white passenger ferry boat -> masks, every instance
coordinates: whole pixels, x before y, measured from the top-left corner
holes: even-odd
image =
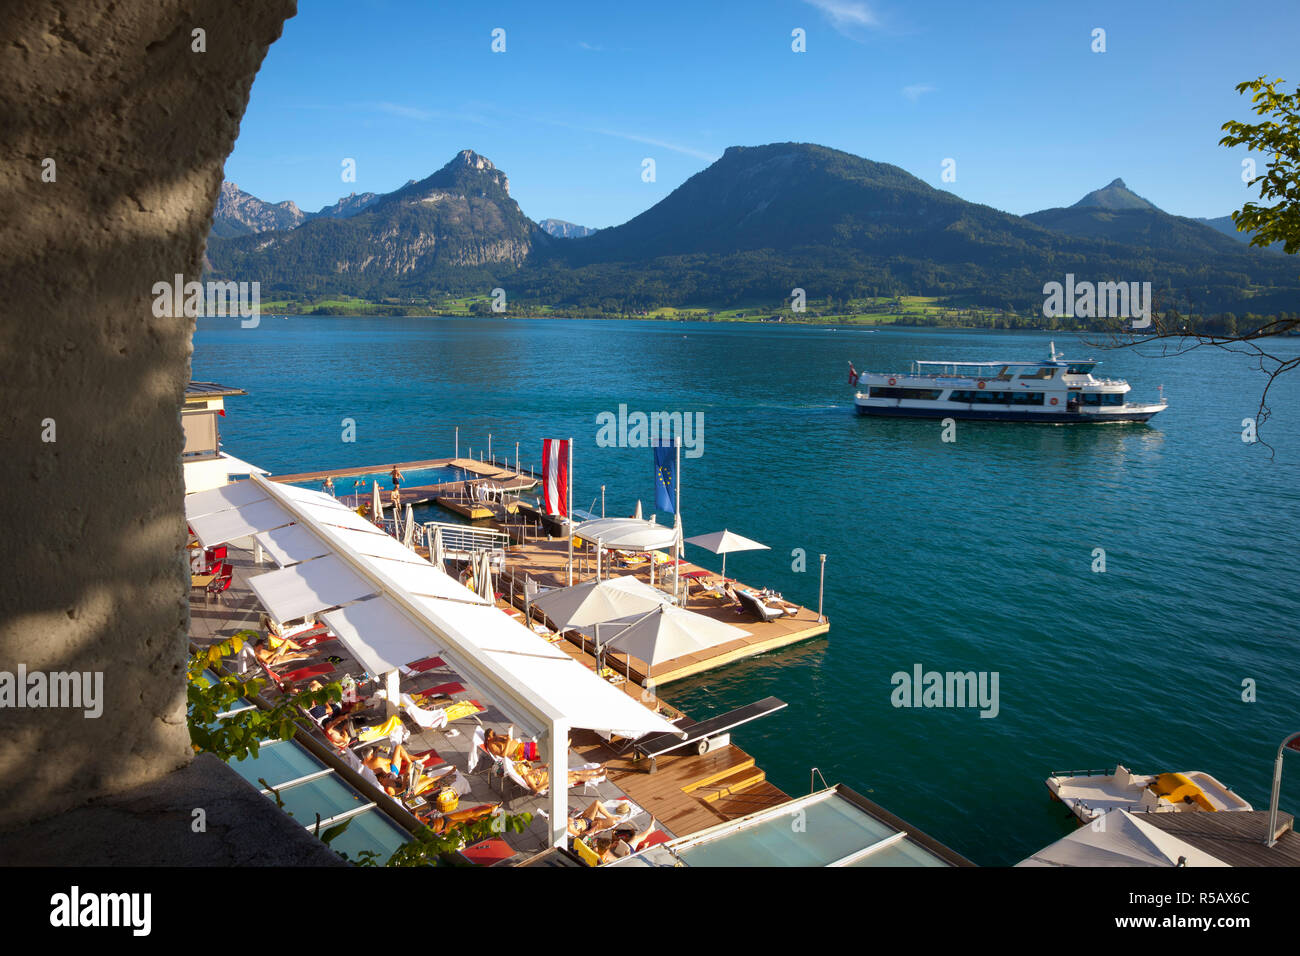
[[[1155,403],[1133,403],[1126,401],[1130,387],[1126,381],[1095,378],[1092,373],[1097,361],[1071,361],[1059,357],[1052,342],[1049,360],[1037,362],[973,362],[914,361],[912,373],[857,373],[850,362],[850,383],[858,388],[854,401],[859,414],[895,417],[1063,423],[1144,422],[1168,406],[1163,399]]]

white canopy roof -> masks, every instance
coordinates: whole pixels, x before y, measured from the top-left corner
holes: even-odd
[[[677,528],[660,525],[656,522],[633,518],[604,518],[584,522],[576,526],[573,533],[585,539],[593,541],[600,540],[605,547],[644,550],[668,547],[676,542]]]
[[[571,728],[587,728],[635,738],[650,733],[685,734],[661,716],[542,640],[527,627],[478,598],[426,561],[380,558],[360,552],[343,536],[339,524],[358,515],[254,474],[250,480],[267,498],[193,519],[190,523],[209,521],[244,527],[244,534],[257,534],[295,521],[328,545],[331,554],[250,578],[251,587],[273,617],[283,621],[339,606],[327,616],[359,660],[379,672],[438,651],[465,680],[477,686],[503,715],[528,733],[546,734],[549,762],[560,767],[566,762],[566,738]],[[551,787],[550,841],[555,846],[566,842],[567,787]],[[198,503],[204,508],[229,505],[229,498]],[[354,529],[371,534],[369,526]]]
[[[382,596],[324,613],[321,618],[340,638],[373,675],[385,673],[426,657],[443,653],[444,649],[433,641],[428,630],[416,624],[396,606]]]
[[[1016,866],[1176,866],[1181,857],[1188,866],[1222,867],[1228,864],[1142,820],[1140,816],[1121,809],[1114,809],[1021,862]]]
[[[253,502],[242,506],[189,518],[189,524],[203,547],[211,547],[262,531],[287,525],[293,521],[293,516],[276,502],[267,499]],[[218,492],[225,489],[211,489]]]
[[[472,642],[476,652],[510,675],[521,689],[526,688],[529,694],[562,708],[570,725],[635,738],[653,732],[680,732],[676,727],[619,689],[598,677],[579,662],[540,638],[513,618],[494,607],[465,605],[436,600],[422,600],[438,630],[456,634]],[[462,659],[455,648],[448,646],[444,654],[459,671]]]
[[[187,520],[268,499],[269,495],[250,481],[242,481],[188,495],[184,498],[184,507]]]
[[[681,733],[670,722],[597,675],[390,538],[406,558],[379,558],[356,549],[356,544],[372,544],[328,522],[343,514],[358,517],[346,508],[315,500],[316,493],[286,487],[258,476],[251,479],[269,498],[228,510],[255,534],[295,520],[329,547],[330,554],[250,578],[254,592],[273,617],[281,622],[339,606],[324,616],[358,657],[377,673],[439,652],[463,678],[477,684],[512,721],[536,733],[555,726],[588,728],[633,737],[659,732]],[[258,526],[251,512],[259,510],[278,524]],[[639,581],[618,586],[652,591]]]
[[[376,592],[374,583],[357,574],[339,556],[331,555],[252,577],[249,582],[259,601],[276,621],[283,623],[336,606],[344,605]]]
[[[333,526],[350,529],[377,535],[385,535],[384,531],[365,518],[345,507],[334,508],[318,505],[303,505],[303,512],[310,515],[320,522]]]
[[[254,539],[279,566],[283,567],[329,554],[330,547],[303,525],[294,524],[255,534]]]

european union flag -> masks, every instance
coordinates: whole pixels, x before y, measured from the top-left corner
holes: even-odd
[[[655,467],[656,509],[662,512],[675,513],[676,476],[675,471],[675,452],[677,440],[675,436],[669,444],[659,444],[653,448]]]

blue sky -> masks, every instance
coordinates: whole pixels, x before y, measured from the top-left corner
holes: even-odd
[[[303,0],[258,74],[226,177],[265,201],[291,200],[312,211],[354,190],[384,192],[434,172],[462,148],[475,149],[504,171],[525,214],[601,227],[622,223],[654,204],[730,146],[786,141],[815,142],[895,165],[965,198],[1018,214],[1070,203],[1117,177],[1166,211],[1189,216],[1224,216],[1252,197],[1240,178],[1245,151],[1217,146],[1224,120],[1254,117],[1234,84],[1264,73],[1300,83],[1300,3],[1128,2],[825,0],[616,4],[574,2],[457,4],[417,0]],[[793,29],[806,30],[806,53],[791,51]],[[356,183],[341,180],[343,159],[356,159]],[[656,182],[642,181],[642,160],[655,159]],[[940,181],[946,158],[956,160],[956,182]],[[1105,53],[1092,52],[1094,28],[1105,29]],[[490,49],[495,28],[505,29],[505,53]]]

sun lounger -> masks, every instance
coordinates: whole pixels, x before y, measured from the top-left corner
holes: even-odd
[[[449,682],[425,689],[419,692],[419,697],[424,698],[428,698],[442,696],[450,696],[465,690],[464,686],[457,682]]]
[[[785,614],[783,609],[766,605],[754,594],[746,590],[736,592],[743,607],[756,615],[764,622],[768,622],[782,618]]]
[[[638,756],[649,758],[649,772],[654,773],[656,769],[656,758],[683,748],[694,748],[701,753],[707,752],[709,741],[742,725],[769,715],[786,707],[786,703],[774,697],[769,697],[754,703],[698,723],[683,719],[677,726],[688,734],[684,739],[672,733],[652,735],[634,744],[634,751]]]
[[[445,663],[441,657],[430,657],[399,668],[400,672],[405,676],[411,676],[411,675],[446,666]]]
[[[332,673],[335,669],[333,664],[323,663],[305,667],[279,675],[281,685],[291,682],[295,683]]]
[[[382,723],[362,730],[357,735],[357,741],[364,743],[372,743],[386,738],[391,740],[395,743],[400,743],[409,738],[410,734],[401,721],[400,717],[394,715]]]

